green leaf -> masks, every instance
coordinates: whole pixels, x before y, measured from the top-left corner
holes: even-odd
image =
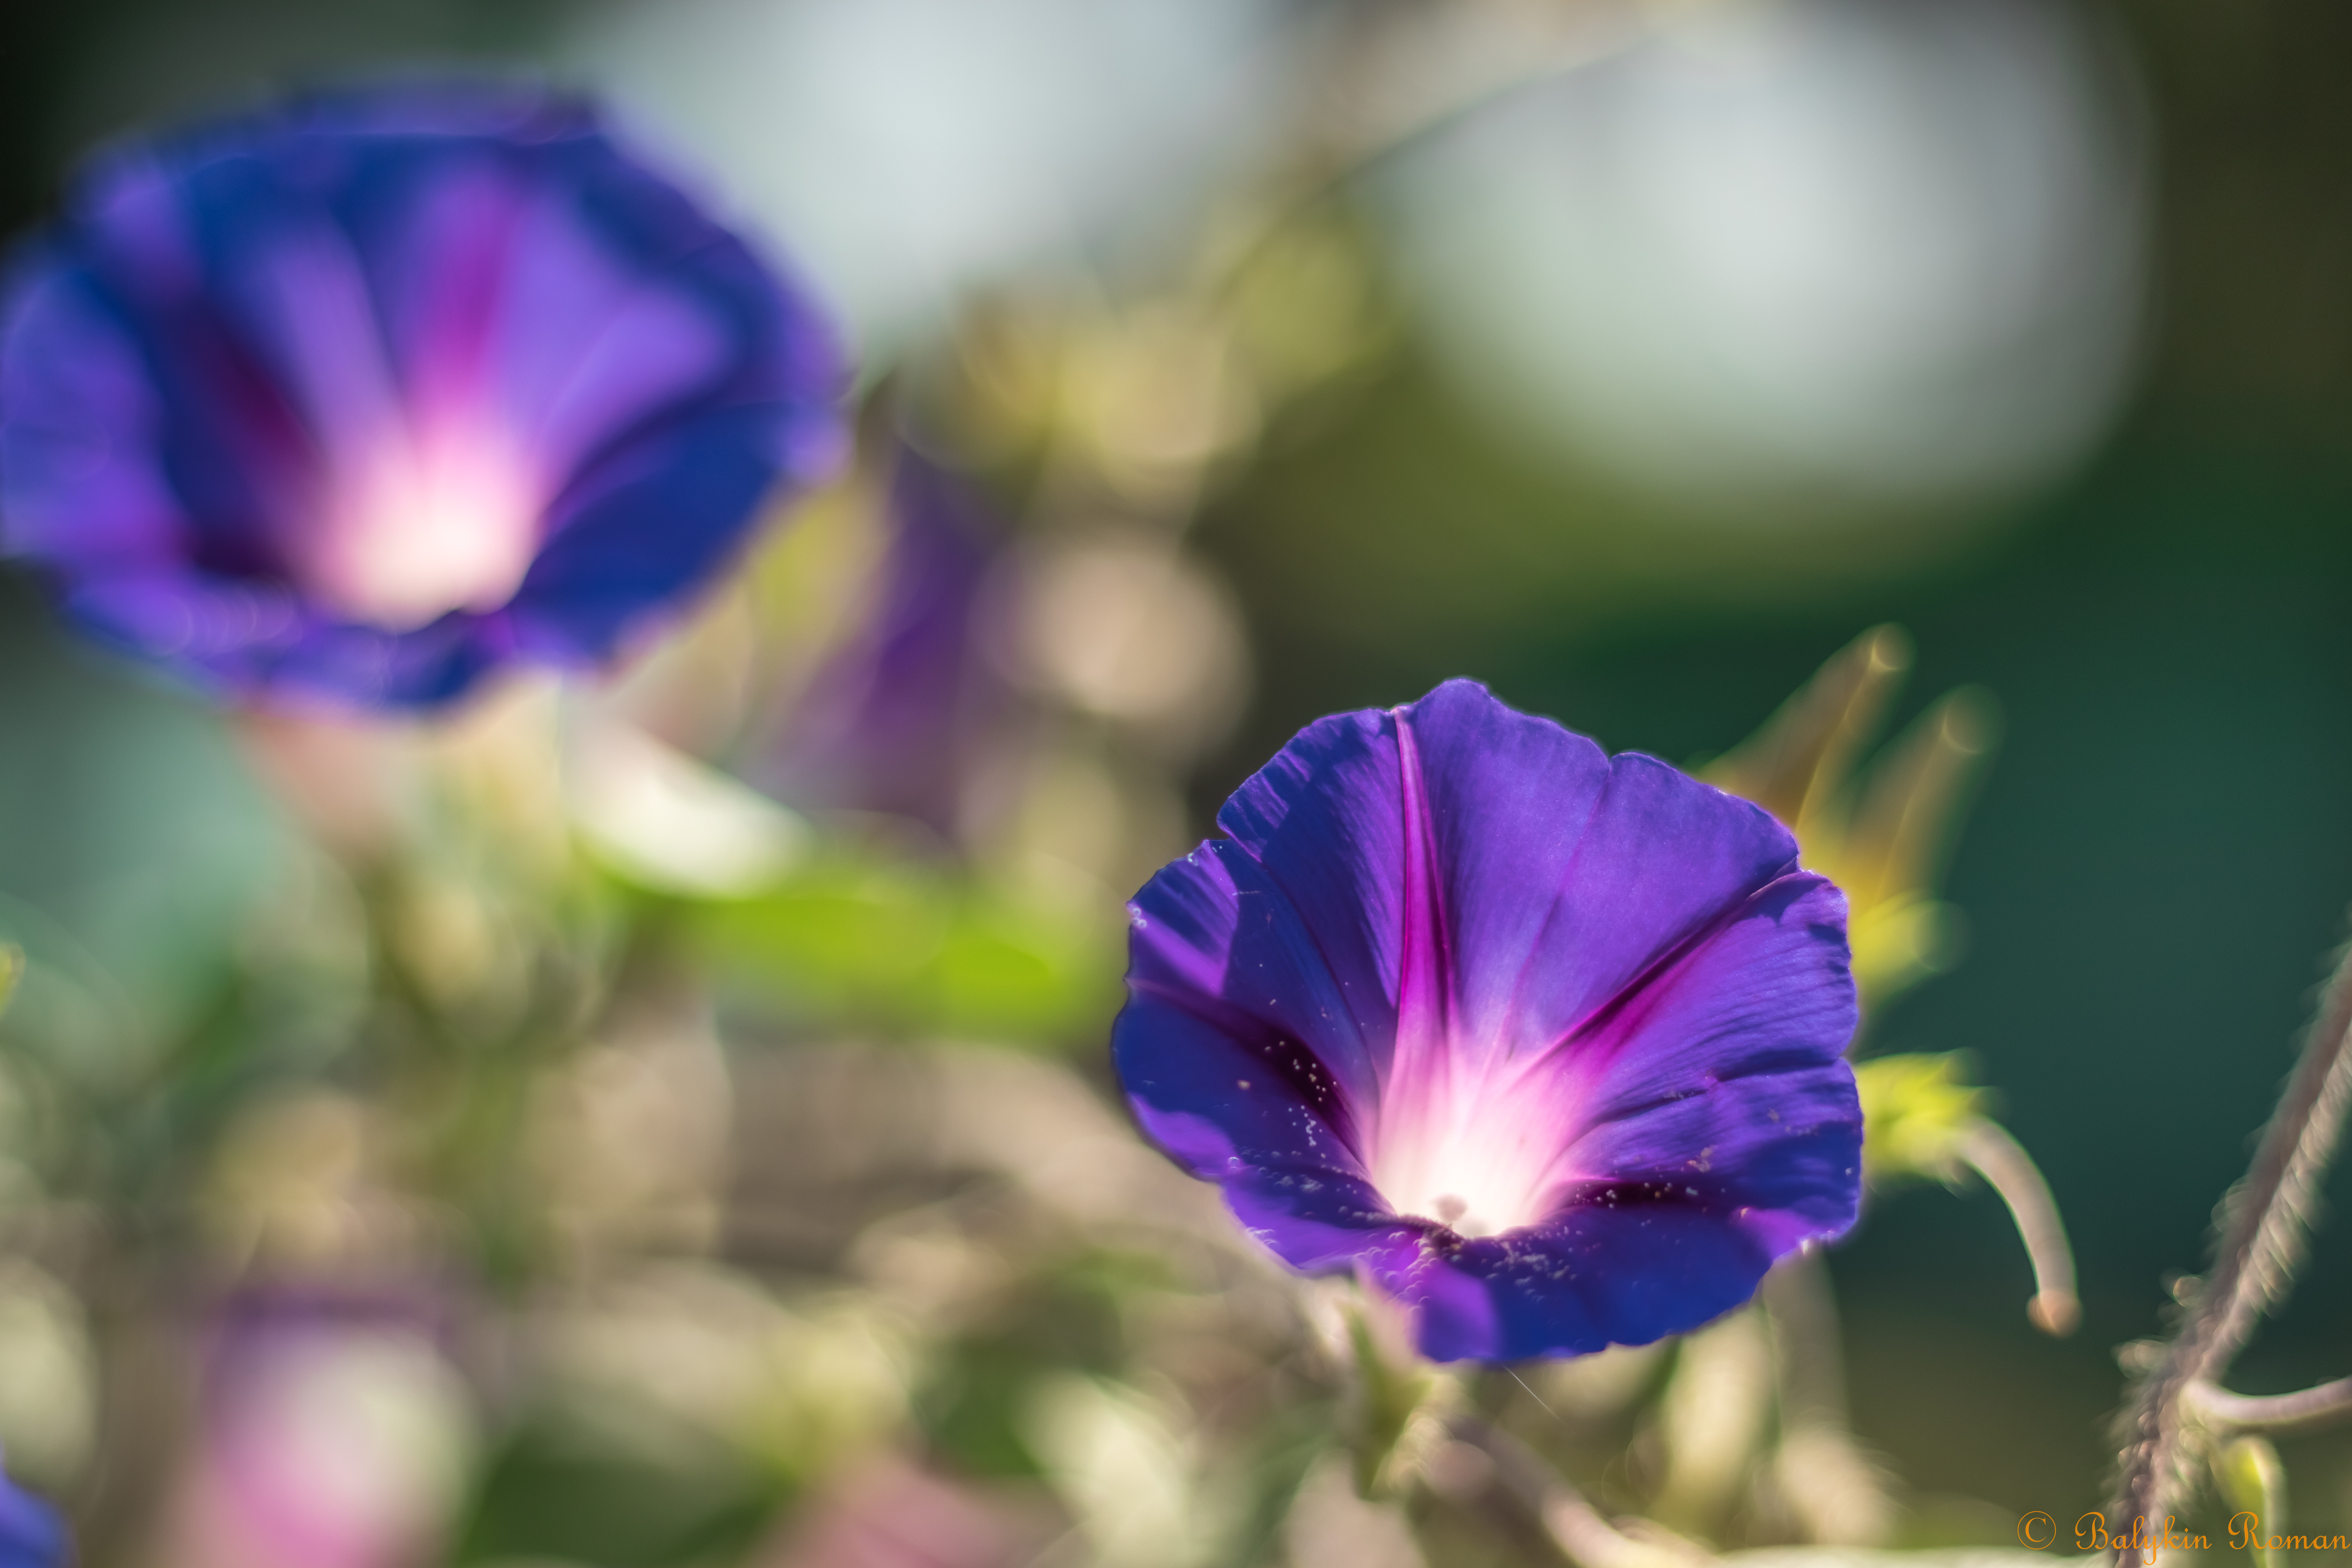
[[[1118,925],[1108,917],[1097,921],[1021,900],[970,876],[918,863],[836,856],[805,867],[756,899],[691,906],[686,929],[719,973],[777,1012],[797,1022],[893,1035],[929,1034],[1034,1042],[1097,1036],[1117,1005]]]

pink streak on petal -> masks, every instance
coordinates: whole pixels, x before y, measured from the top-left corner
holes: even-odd
[[[1402,710],[1393,715],[1401,775],[1404,863],[1401,953],[1399,964],[1397,1038],[1383,1098],[1450,1098],[1454,1058],[1451,1031],[1449,947],[1442,894],[1443,868],[1438,863],[1420,755],[1412,728]]]
[[[491,610],[511,599],[538,549],[546,490],[541,473],[478,396],[479,362],[466,329],[481,330],[479,267],[461,268],[441,319],[429,324],[414,385],[404,395],[387,361],[379,321],[358,261],[341,235],[320,224],[274,249],[264,282],[274,308],[272,348],[316,444],[319,469],[310,495],[273,497],[287,557],[313,593],[358,622],[400,632],[429,624],[453,609]],[[444,217],[492,215],[498,193],[485,181]]]
[[[501,311],[527,193],[512,179],[488,165],[453,173],[425,194],[415,218],[393,287],[415,286],[414,314],[395,311],[394,321],[407,314],[407,401],[413,408],[482,404],[491,371],[488,358]]]
[[[294,375],[322,449],[323,491],[289,527],[289,552],[313,592],[355,621],[394,631],[415,629],[454,611],[490,612],[510,601],[548,536],[550,506],[598,444],[709,375],[726,356],[721,333],[664,283],[627,276],[562,199],[527,196],[487,167],[441,186],[413,219],[408,263],[430,275],[430,287],[394,316],[409,342],[404,390],[393,392],[354,262],[325,238],[293,250],[280,270],[293,341],[321,351]]]
[[[1562,1183],[1553,1175],[1573,1125],[1554,1075],[1530,1075],[1506,1052],[1468,1049],[1455,1037],[1449,940],[1436,845],[1418,747],[1407,718],[1400,711],[1396,723],[1404,822],[1404,868],[1396,1045],[1384,1082],[1368,1160],[1374,1185],[1397,1213],[1435,1219],[1466,1235],[1490,1235],[1539,1221]]]

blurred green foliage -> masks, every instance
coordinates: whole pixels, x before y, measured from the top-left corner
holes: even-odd
[[[1005,1041],[1069,1042],[1099,1037],[1118,1005],[1120,955],[1096,918],[1021,899],[965,871],[922,860],[836,852],[821,856],[759,896],[682,910],[677,918],[685,940],[721,973],[797,1026],[872,1028],[895,1036],[938,1036]]]

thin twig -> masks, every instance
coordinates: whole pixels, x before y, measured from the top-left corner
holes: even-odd
[[[1600,1514],[1556,1469],[1516,1437],[1481,1418],[1457,1415],[1446,1424],[1452,1439],[1479,1451],[1491,1463],[1494,1481],[1536,1523],[1551,1544],[1579,1568],[1706,1568],[1720,1561],[1694,1543],[1676,1538],[1654,1542],[1626,1534]]]
[[[1958,1157],[1990,1186],[2009,1208],[2035,1276],[2036,1293],[2027,1307],[2029,1319],[2044,1332],[2059,1338],[2072,1333],[2081,1319],[2074,1260],[2063,1225],[2047,1184],[2030,1156],[2007,1131],[1990,1120],[1979,1120],[1962,1134],[1957,1151]]]
[[[2182,1403],[2210,1425],[2242,1431],[2282,1433],[2310,1431],[2352,1415],[2352,1376],[2293,1393],[2273,1395],[2245,1395],[2200,1381],[2187,1384]]]
[[[2143,1384],[2128,1420],[2117,1507],[2125,1530],[2135,1520],[2160,1521],[2184,1480],[2181,1450],[2185,1397],[2191,1386],[2219,1380],[2261,1316],[2283,1298],[2301,1259],[2306,1217],[2337,1142],[2347,1100],[2352,1092],[2352,945],[2339,954],[2318,1016],[2244,1179],[2223,1203],[2221,1234],[2211,1271]],[[2130,1553],[2118,1548],[2118,1564]]]
[[[1450,83],[1437,98],[1370,122],[1308,127],[1299,163],[1276,189],[1270,206],[1232,249],[1211,284],[1212,296],[1228,294],[1294,226],[1450,129],[1524,92],[1538,90],[1630,51],[1654,35],[1651,18],[1643,7],[1601,0],[1578,24],[1533,49],[1518,51],[1486,73]],[[1391,99],[1365,71],[1377,72],[1382,49],[1399,47],[1391,21],[1385,35],[1375,23],[1366,48],[1342,52],[1329,68],[1337,80],[1307,96],[1360,106]]]
[[[1780,1427],[1772,1466],[1778,1489],[1804,1541],[1843,1547],[1875,1545],[1892,1535],[1897,1510],[1884,1477],[1856,1442],[1850,1426],[1838,1310],[1822,1254],[1806,1251],[1782,1258],[1766,1276],[1759,1296],[1772,1334]]]

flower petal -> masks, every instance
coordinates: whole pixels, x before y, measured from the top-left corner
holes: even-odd
[[[1489,1043],[1513,1054],[1542,1049],[1726,906],[1796,867],[1795,840],[1770,816],[1638,752],[1606,758],[1596,745],[1549,721],[1514,712],[1474,682],[1454,680],[1405,710],[1421,763],[1439,862],[1444,867],[1457,1038],[1475,1049]]]
[[[1345,989],[1327,963],[1325,952],[1282,891],[1240,846],[1214,842],[1161,870],[1131,904],[1130,1012],[1147,1018],[1160,1009],[1179,1010],[1266,1066],[1266,1072],[1210,1070],[1205,1077],[1165,1059],[1177,1040],[1129,1038],[1124,1013],[1113,1048],[1132,1096],[1171,1110],[1214,1121],[1228,1115],[1244,1123],[1256,1115],[1271,1073],[1329,1131],[1360,1174],[1360,1123],[1378,1098],[1370,1053],[1357,1028]]]
[[[1511,1361],[1539,1355],[1591,1352],[1611,1344],[1640,1345],[1696,1328],[1748,1300],[1775,1257],[1768,1242],[1723,1211],[1641,1194],[1577,1207],[1540,1227],[1463,1242],[1450,1256],[1433,1255],[1387,1287],[1415,1311],[1419,1348],[1433,1360]]]
[[[66,1558],[69,1543],[62,1522],[50,1506],[17,1488],[5,1477],[0,1477],[0,1568],[57,1568]]]
[[[1259,946],[1269,938],[1298,955],[1290,963],[1304,973],[1311,952],[1332,989],[1296,1021],[1309,1048],[1336,1053],[1328,1065],[1363,1094],[1387,1071],[1395,1039],[1407,895],[1405,815],[1393,714],[1376,711],[1331,716],[1308,726],[1231,797],[1217,819],[1234,845],[1203,847],[1217,854],[1238,899],[1253,903],[1253,920],[1232,938],[1239,967],[1264,962]]]
[[[1859,1196],[1860,1108],[1842,1053],[1856,1022],[1842,894],[1796,865],[1794,842],[1769,816],[1643,756],[1614,758],[1548,721],[1516,715],[1475,684],[1454,681],[1411,708],[1318,721],[1238,791],[1219,820],[1234,839],[1207,845],[1155,877],[1132,905],[1130,1002],[1115,1029],[1114,1058],[1146,1131],[1192,1173],[1220,1183],[1237,1217],[1282,1258],[1303,1269],[1352,1267],[1415,1312],[1423,1349],[1434,1357],[1501,1359],[1645,1342],[1697,1326],[1750,1296],[1775,1258],[1851,1226]]]
[[[1583,1126],[1565,1156],[1577,1172],[1623,1180],[1681,1181],[1686,1174],[1715,1173],[1734,1182],[1735,1201],[1765,1212],[1790,1211],[1790,1240],[1840,1232],[1853,1222],[1858,1193],[1848,1152],[1858,1153],[1862,1118],[1851,1071],[1840,1056],[1858,1016],[1844,935],[1845,899],[1822,878],[1801,873],[1781,879],[1751,897],[1704,941],[1558,1050],[1556,1069],[1572,1083]]]
[[[78,182],[66,216],[12,268],[0,322],[0,492],[14,547],[54,570],[70,608],[104,637],[231,693],[394,707],[432,706],[516,658],[576,666],[607,659],[721,567],[778,481],[806,481],[839,457],[838,355],[829,330],[804,299],[673,184],[614,145],[585,105],[531,89],[461,82],[316,97],[113,153]]]
[[[1436,863],[1446,928],[1448,1008],[1460,1042],[1510,1051],[1508,1026],[1535,949],[1567,897],[1583,836],[1611,782],[1611,763],[1600,747],[1550,721],[1514,712],[1474,682],[1454,679],[1402,710],[1412,739],[1411,761]]]

